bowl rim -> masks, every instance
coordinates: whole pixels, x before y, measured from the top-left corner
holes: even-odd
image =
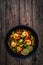
[[[5,37],[5,39],[4,44],[7,51],[10,55],[16,58],[22,59],[27,58],[31,56],[36,53],[37,50],[39,45],[39,41],[37,33],[30,27],[25,25],[19,25],[17,26],[16,26],[9,30]],[[16,54],[15,54],[9,49],[8,45],[7,40],[9,36],[13,30],[17,30],[15,29],[24,29],[29,30],[34,36],[35,34],[36,42],[37,43],[35,49],[29,54],[25,56],[21,55],[20,56]]]

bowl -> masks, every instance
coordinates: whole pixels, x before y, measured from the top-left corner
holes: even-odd
[[[5,47],[8,53],[12,56],[16,58],[22,59],[27,58],[28,58],[34,54],[36,53],[34,52],[36,52],[39,45],[39,41],[38,36],[34,30],[28,26],[22,25],[18,26],[13,27],[11,30],[9,30],[5,38]],[[19,55],[15,53],[13,53],[13,50],[12,52],[8,45],[8,41],[7,41],[9,37],[11,34],[11,32],[16,30],[17,29],[25,29],[30,31],[35,38],[35,42],[36,42],[35,46],[32,52],[31,52],[27,55]]]

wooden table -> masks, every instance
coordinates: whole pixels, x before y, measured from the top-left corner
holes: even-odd
[[[42,14],[43,10],[43,0],[0,0],[0,65],[43,65],[43,12]],[[9,30],[14,27],[18,25],[26,25],[34,29],[35,31],[38,35],[39,41],[39,46],[37,52],[32,56],[26,59],[17,59],[9,55],[9,54],[6,50],[4,44],[5,37]]]

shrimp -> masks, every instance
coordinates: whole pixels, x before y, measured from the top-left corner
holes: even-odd
[[[25,29],[22,34],[24,37],[25,35],[27,39],[29,35],[27,31]]]
[[[15,47],[17,43],[13,41],[12,40],[11,47]]]
[[[23,48],[19,46],[18,48],[17,46],[17,52],[20,52],[22,49]]]
[[[16,30],[17,35],[18,34],[21,34],[21,31],[20,30]]]
[[[20,37],[20,35],[16,33],[15,33],[12,35],[10,36],[13,37],[15,39],[19,39]]]
[[[31,45],[31,40],[27,39],[26,41],[25,39],[25,43],[28,45]]]

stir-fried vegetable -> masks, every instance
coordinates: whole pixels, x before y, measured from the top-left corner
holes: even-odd
[[[28,55],[29,54],[29,50],[26,48],[22,50],[24,51],[21,52],[22,55]]]
[[[12,36],[15,32],[14,30],[12,33]]]
[[[31,46],[26,47],[30,50],[29,51],[30,53],[33,49],[33,47]]]
[[[13,51],[15,52],[13,53],[17,53],[17,47],[14,47]]]
[[[33,49],[33,47],[31,46],[27,46],[27,48],[23,49],[24,50],[20,53],[23,55],[26,55],[30,53]]]
[[[35,39],[34,38],[32,34],[31,36],[31,40]]]
[[[22,36],[20,37],[24,39],[26,37],[24,35],[20,35]]]
[[[23,39],[19,39],[18,42],[18,44],[21,44],[24,40]]]
[[[34,37],[35,36],[31,35],[31,39],[32,45],[33,47],[35,45],[34,41]]]
[[[23,48],[26,48],[27,46],[27,44],[23,44]]]
[[[33,35],[32,35],[30,31],[22,29],[17,29],[16,31],[12,31],[12,32],[9,38],[8,43],[8,44],[10,48],[13,52],[18,54],[21,55],[22,54],[23,55],[27,55],[31,52],[32,52],[33,49],[35,45],[35,39]]]
[[[35,45],[34,38],[32,41],[32,46],[34,46]]]

